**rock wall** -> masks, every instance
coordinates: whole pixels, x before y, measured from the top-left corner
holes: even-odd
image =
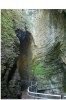
[[[36,57],[35,62],[44,62],[53,68],[52,75],[54,75],[55,72],[56,74],[55,74],[56,76],[55,77],[53,76],[52,77],[57,78],[57,75],[58,75],[59,83],[61,83],[63,86],[65,90],[66,86],[66,85],[63,84],[66,84],[66,78],[65,80],[66,74],[65,75],[66,69],[66,15],[65,10],[62,10],[62,12],[59,10],[52,10],[48,9],[50,10],[38,10],[38,11],[35,16],[34,19],[34,29],[33,33],[34,31],[34,36],[35,42],[37,46],[37,50],[36,54],[37,58],[36,56],[35,59]],[[52,78],[51,80],[53,81]]]
[[[1,46],[2,44],[1,51],[1,98],[18,98],[18,93],[19,95],[21,91],[20,82],[20,78],[17,68],[17,60],[20,53],[19,50],[19,44],[20,44],[18,39],[16,35],[17,35],[18,32],[14,31],[17,30],[25,31],[25,26],[29,32],[31,30],[30,27],[30,21],[24,10],[20,9],[13,10],[9,9],[11,10],[2,9],[4,10],[1,10]],[[10,94],[8,91],[7,86],[10,88],[11,92],[14,92]]]
[[[41,59],[42,57],[42,53],[44,57],[43,58],[45,58],[44,54],[45,56],[47,53],[48,52],[49,52],[55,43],[60,42],[61,44],[60,50],[62,51],[64,49],[65,51],[65,43],[66,43],[65,39],[64,39],[66,34],[65,33],[65,29],[66,25],[65,27],[66,21],[63,14],[59,12],[57,11],[59,10],[39,10],[34,19],[34,27],[35,35],[34,39],[35,37],[35,42],[38,47],[39,52],[39,56]],[[64,45],[64,48],[62,48],[62,45]]]

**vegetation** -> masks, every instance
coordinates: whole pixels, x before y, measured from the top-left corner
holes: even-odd
[[[37,64],[33,64],[32,62],[31,66],[33,74],[36,80],[37,76],[41,76],[47,79],[50,79],[53,73],[53,69],[55,69],[53,67],[48,65],[44,62],[45,63],[41,62]]]

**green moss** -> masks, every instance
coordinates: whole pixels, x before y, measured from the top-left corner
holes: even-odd
[[[9,39],[12,38],[10,39],[14,38],[15,34],[14,36],[15,32],[14,29],[11,27],[13,27],[13,23],[11,19],[9,19],[9,16],[7,14],[8,11],[7,10],[3,10],[2,13],[2,19],[1,20],[2,24],[1,22],[2,26],[1,24],[2,30],[2,38],[3,36],[7,39]],[[9,13],[10,15],[11,17],[11,13]],[[11,36],[12,36],[12,37],[11,38]]]
[[[36,76],[41,76],[45,78],[50,78],[53,72],[53,70],[52,66],[45,65],[47,64],[45,63],[40,62],[40,63],[33,65],[35,64],[31,64],[33,72],[33,74],[36,78]]]

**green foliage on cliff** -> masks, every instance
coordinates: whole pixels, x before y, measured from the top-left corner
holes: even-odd
[[[14,24],[12,20],[13,20],[14,16],[13,18],[14,15],[13,15],[11,10],[2,10],[1,13],[1,18],[2,16],[1,23],[2,21],[1,25],[2,29],[2,35],[1,33],[2,37],[2,41],[4,39],[6,39],[7,42],[8,40],[12,42],[14,42],[14,39],[16,36],[15,32],[13,26],[14,28],[13,24]],[[15,11],[15,13],[16,13],[16,12]],[[16,19],[16,18],[15,17],[15,19]],[[4,42],[5,42],[5,41],[4,40]],[[9,44],[10,44],[10,43],[9,42]],[[8,45],[8,44],[7,43],[7,45]]]
[[[41,76],[47,79],[50,79],[53,73],[53,67],[49,65],[48,65],[45,63],[39,62],[41,63],[35,64],[31,64],[32,69],[34,77],[36,78],[37,76]]]

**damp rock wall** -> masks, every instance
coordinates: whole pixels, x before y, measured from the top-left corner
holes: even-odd
[[[25,26],[29,32],[31,30],[30,25],[30,21],[27,15],[26,16],[26,12],[22,9],[2,9],[1,12],[1,98],[18,98],[18,94],[22,93],[21,92],[21,88],[19,84],[20,84],[20,77],[17,67],[17,61],[20,53],[19,48],[20,48],[20,44],[19,40],[16,35],[19,33],[14,31],[17,30],[25,31]],[[9,82],[8,85],[11,91],[12,92],[14,93],[10,94],[7,88],[7,82]],[[17,90],[18,88],[18,92]]]
[[[66,49],[66,44],[65,46],[66,40],[65,41],[66,33],[65,34],[66,27],[66,20],[63,13],[61,13],[57,10],[39,10],[34,19],[34,31],[35,37],[34,35],[35,41],[35,42],[38,48],[37,47],[39,54],[39,59],[43,57],[44,59],[46,55],[50,50],[51,52],[52,47],[57,43],[59,42],[60,46],[59,50],[60,50],[62,54]]]
[[[53,81],[53,77],[55,80],[55,78],[57,79],[53,82],[56,82],[58,80],[58,83],[61,83],[57,85],[60,86],[61,84],[64,89],[65,92],[66,90],[65,91],[66,85],[65,86],[66,82],[66,73],[65,75],[66,71],[66,14],[65,10],[49,10],[51,9],[47,10],[46,9],[44,10],[38,10],[35,15],[34,18],[33,25],[34,23],[34,28],[33,33],[35,41],[35,42],[37,46],[36,51],[38,51],[33,54],[35,54],[34,58],[35,56],[34,60],[35,58],[34,62],[36,63],[43,62],[41,63],[46,63],[47,65],[45,66],[47,69],[49,64],[50,67],[48,68],[52,68],[53,69],[51,73],[51,81]],[[49,74],[48,72],[47,74]],[[57,77],[58,74],[58,78]]]

